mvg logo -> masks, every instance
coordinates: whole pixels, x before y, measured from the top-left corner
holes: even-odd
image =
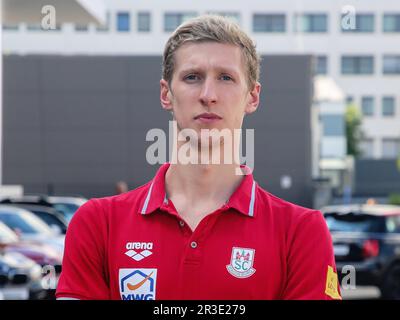
[[[147,242],[149,243],[143,242],[129,242],[126,244],[126,248],[128,251],[124,253],[136,261],[139,261],[151,255],[152,254],[153,244],[152,242]],[[140,250],[142,251],[136,251],[132,249]]]
[[[122,300],[155,300],[156,292],[156,285],[157,269],[119,269],[119,276],[120,292]]]

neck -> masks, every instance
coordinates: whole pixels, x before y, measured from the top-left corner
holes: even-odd
[[[178,161],[174,161],[170,166],[166,174],[165,181],[165,185],[168,198],[184,198],[186,203],[194,205],[205,201],[208,202],[225,203],[241,182],[243,176],[236,173],[240,170],[240,164],[234,163],[229,163],[225,164],[222,160],[220,164],[212,164],[211,160],[209,164],[201,164],[201,160],[196,164],[192,163],[184,164]],[[201,148],[198,159],[201,159]],[[178,144],[178,150],[182,146]]]

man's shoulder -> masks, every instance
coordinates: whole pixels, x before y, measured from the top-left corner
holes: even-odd
[[[139,209],[148,191],[151,181],[150,181],[145,184],[138,187],[130,191],[121,194],[103,197],[95,197],[88,200],[85,204],[81,206],[73,217],[90,219],[92,217],[97,220],[103,216],[106,220],[110,214],[118,214],[118,212],[126,213],[127,211],[132,212],[139,212]]]
[[[260,206],[268,208],[273,215],[278,216],[282,216],[286,219],[293,219],[299,221],[313,217],[322,215],[320,211],[297,204],[283,199],[271,193],[264,189],[260,186],[258,186],[258,192],[259,204]]]

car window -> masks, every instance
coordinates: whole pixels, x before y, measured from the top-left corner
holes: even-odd
[[[353,232],[378,232],[376,233],[385,232],[386,229],[384,217],[375,216],[363,214],[356,214],[352,213],[346,214],[330,213],[326,213],[325,217],[328,227],[330,231]]]
[[[17,242],[18,240],[18,236],[8,227],[2,223],[0,221],[0,242],[3,243]]]
[[[10,228],[14,230],[19,229],[22,233],[35,234],[40,234],[40,233],[48,235],[52,235],[52,230],[42,221],[31,213],[27,212],[22,212],[18,213],[0,213],[0,220]]]
[[[386,227],[388,232],[391,233],[400,233],[400,216],[390,216],[386,218]]]
[[[61,231],[64,232],[66,231],[66,226],[64,222],[59,219],[55,216],[51,214],[44,212],[38,212],[38,211],[34,213],[48,225],[56,225],[61,228]]]
[[[78,210],[79,206],[75,204],[67,203],[56,203],[54,204],[53,204],[55,209],[63,214],[65,218],[69,223],[71,219],[72,219],[72,217],[77,210]]]

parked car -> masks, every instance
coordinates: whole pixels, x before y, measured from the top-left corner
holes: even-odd
[[[62,214],[58,211],[50,207],[43,206],[39,205],[25,204],[9,204],[9,205],[25,209],[33,213],[42,220],[56,232],[62,234],[66,234],[68,223]]]
[[[63,255],[65,235],[58,235],[46,224],[32,213],[24,209],[5,205],[0,205],[0,221],[7,225],[11,229],[19,235],[20,239],[24,241],[29,241],[50,246],[61,255]]]
[[[76,197],[54,196],[48,196],[42,195],[38,196],[32,195],[26,195],[26,196],[14,198],[3,198],[0,203],[7,204],[36,204],[44,206],[51,207],[63,214],[65,219],[69,223],[77,209],[87,201],[87,199],[82,197]]]
[[[61,271],[62,261],[62,256],[58,252],[48,245],[36,243],[28,241],[20,241],[16,233],[11,230],[10,228],[0,221],[0,251],[7,253],[16,252],[22,254],[28,258],[34,261],[43,267],[49,265],[53,266],[58,275]]]
[[[0,286],[0,294],[4,300],[16,300],[39,299],[46,296],[46,292],[43,288],[42,283],[42,268],[32,260],[18,253],[0,253],[0,275],[3,280],[3,285]]]
[[[366,204],[364,205],[344,205],[328,206],[321,209],[323,213],[332,236],[335,255],[336,264],[340,281],[346,273],[341,274],[344,266],[349,265],[354,266],[356,273],[356,285],[369,285],[379,287],[383,299],[400,299],[400,206]]]

